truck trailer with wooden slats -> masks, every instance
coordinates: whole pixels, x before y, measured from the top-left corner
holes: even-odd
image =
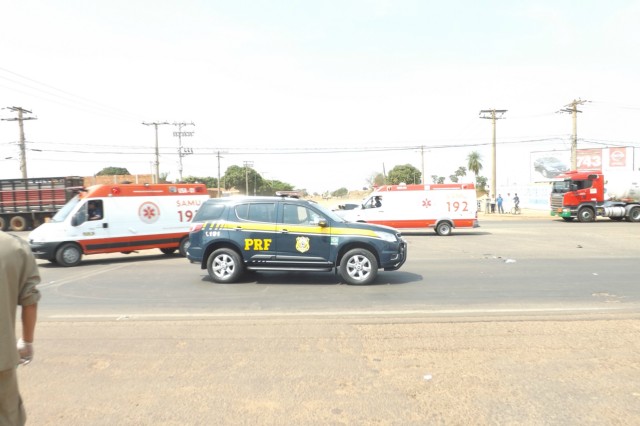
[[[54,177],[19,179],[0,179],[0,230],[24,231],[38,226],[50,218],[74,196],[73,188],[83,187],[84,178],[76,176],[69,177]]]

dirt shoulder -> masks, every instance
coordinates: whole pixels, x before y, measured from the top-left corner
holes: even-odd
[[[34,363],[17,371],[31,424],[153,425],[216,424],[366,424],[389,425],[459,424],[635,424],[640,423],[640,314],[621,314],[590,317],[468,318],[439,318],[401,316],[390,318],[265,318],[174,321],[40,322]]]

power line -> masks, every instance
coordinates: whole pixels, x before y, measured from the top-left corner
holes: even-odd
[[[57,94],[52,92],[23,82],[0,75],[2,79],[47,95],[55,99],[49,99],[36,94],[23,91],[15,88],[2,85],[2,87],[52,102],[82,111],[94,113],[98,112],[104,115],[105,113],[112,117],[125,118],[139,117],[139,115],[121,110],[113,107],[69,92],[27,77],[4,68],[0,67],[0,71],[10,74],[19,78],[36,84],[53,90],[61,94]],[[54,98],[59,98],[67,102],[71,102],[71,104],[58,101]],[[87,108],[79,108],[78,104],[84,105]]]

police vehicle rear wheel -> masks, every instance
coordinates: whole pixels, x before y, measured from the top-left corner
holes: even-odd
[[[187,251],[190,245],[190,243],[189,236],[184,236],[180,242],[179,247],[178,249],[181,256],[186,257],[187,255]]]
[[[341,260],[339,268],[339,272],[341,276],[348,284],[361,285],[365,285],[371,283],[377,277],[378,269],[378,264],[374,255],[366,249],[353,249],[346,253]]]
[[[74,243],[65,243],[57,249],[56,254],[56,260],[59,265],[66,267],[70,267],[78,265],[80,263],[82,256],[82,251],[78,245]]]
[[[231,283],[237,281],[244,269],[241,258],[236,252],[231,249],[226,248],[222,248],[212,252],[207,261],[207,269],[210,276],[214,282],[221,283]]]

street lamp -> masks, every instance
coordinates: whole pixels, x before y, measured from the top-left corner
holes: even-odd
[[[248,169],[251,167],[253,167],[253,162],[251,161],[244,161],[245,173],[245,184],[246,186],[245,195],[249,195],[248,176]]]

